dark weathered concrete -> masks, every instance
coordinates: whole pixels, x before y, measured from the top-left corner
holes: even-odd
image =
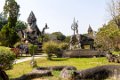
[[[2,79],[3,80],[9,80],[9,78],[5,71],[4,72],[1,68],[0,71],[0,76]]]
[[[76,50],[70,50],[66,51],[63,53],[63,57],[71,57],[75,58],[80,57],[95,57],[93,56],[97,57],[100,57],[105,55],[105,54],[96,50],[92,50],[82,49],[78,49]]]
[[[72,66],[67,66],[69,67],[66,67],[63,69],[62,70],[59,77],[62,79],[66,79],[64,80],[68,79],[66,80],[72,80],[74,76],[74,71],[76,71],[76,68]]]
[[[27,74],[25,74],[18,78],[12,80],[31,80],[32,79],[41,77],[46,76],[52,76],[52,72],[49,70],[38,70],[36,69],[31,72]]]
[[[100,66],[93,68],[88,69],[80,71],[75,71],[74,74],[74,80],[89,80],[87,79],[94,80],[102,80],[106,79],[110,77],[114,77],[115,79],[116,80],[120,80],[120,66],[118,65],[103,65],[105,66]]]

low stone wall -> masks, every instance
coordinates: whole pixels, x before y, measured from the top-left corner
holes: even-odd
[[[79,49],[77,50],[68,50],[63,53],[63,57],[69,57],[73,58],[82,57],[95,57],[93,56],[97,57],[101,57],[106,55],[102,52],[95,50],[91,50],[83,49]]]

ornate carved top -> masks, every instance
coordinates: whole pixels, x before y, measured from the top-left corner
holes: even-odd
[[[33,12],[31,10],[31,12],[27,20],[28,21],[27,34],[27,40],[28,38],[29,42],[33,42],[31,43],[36,42],[37,42],[37,39],[38,37],[41,33],[38,27],[37,26],[36,22],[36,18]]]
[[[77,35],[78,33],[78,20],[76,23],[75,19],[75,17],[71,26],[71,28],[74,32],[74,36],[76,32]]]
[[[35,16],[32,10],[27,20],[28,24],[32,24],[32,23],[37,21]]]
[[[93,31],[90,25],[89,24],[88,33],[94,32]]]

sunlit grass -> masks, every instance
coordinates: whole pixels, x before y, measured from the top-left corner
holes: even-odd
[[[37,65],[40,66],[59,66],[63,65],[70,66],[74,66],[79,70],[81,70],[94,67],[97,66],[111,64],[116,64],[114,63],[109,63],[106,58],[53,58],[53,60],[50,60],[52,61],[45,59],[47,58],[43,58],[35,60],[37,61]],[[14,64],[14,65],[13,69],[9,70],[6,71],[10,78],[15,78],[27,73],[30,73],[28,72],[32,71],[32,69],[30,65],[30,61],[26,61],[28,62],[18,63],[20,64]],[[55,76],[55,79],[59,74],[59,72],[55,71],[57,72],[53,72]],[[51,78],[50,80],[52,80]]]

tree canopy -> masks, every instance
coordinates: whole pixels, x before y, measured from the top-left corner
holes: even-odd
[[[8,21],[6,25],[2,27],[4,28],[1,29],[0,36],[0,40],[2,44],[2,45],[6,46],[13,47],[13,46],[17,41],[19,38],[15,30],[16,23],[19,15],[19,6],[15,0],[6,0],[5,3],[4,7],[4,11],[3,11],[6,18],[8,18]]]
[[[109,50],[110,49],[115,50],[119,48],[120,40],[119,42],[120,38],[120,31],[116,24],[112,19],[107,25],[103,25],[103,27],[99,29],[99,30],[96,35],[95,42],[97,47],[101,47],[103,51],[104,50]]]
[[[55,35],[57,39],[57,40],[62,41],[67,37],[60,32],[55,32],[53,33],[51,34],[54,35]]]

